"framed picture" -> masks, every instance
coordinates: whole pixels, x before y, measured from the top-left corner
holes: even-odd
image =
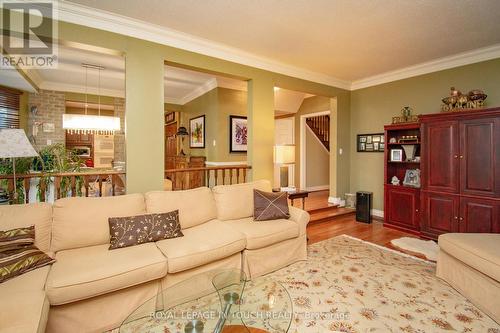
[[[420,186],[420,170],[418,169],[408,169],[410,170],[406,170],[405,177],[403,183],[403,185],[412,187],[416,187],[419,188]]]
[[[189,123],[190,129],[190,148],[205,148],[205,115],[204,115],[190,119]]]
[[[175,118],[176,114],[175,112],[170,112],[166,114],[165,115],[165,124],[168,124],[174,122],[176,117]]]
[[[376,134],[357,134],[357,152],[384,152],[385,145],[384,144],[384,133],[378,133]]]
[[[402,162],[403,158],[403,150],[401,149],[392,149],[390,152],[390,161],[395,162]]]
[[[248,130],[247,123],[247,117],[241,116],[230,116],[230,138],[229,136],[230,144],[230,153],[246,153],[247,151]]]

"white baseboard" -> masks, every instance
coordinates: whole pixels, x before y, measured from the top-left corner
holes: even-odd
[[[318,186],[307,187],[306,189],[308,191],[314,191],[329,190],[329,185],[320,185]]]
[[[380,210],[372,209],[371,211],[371,215],[374,216],[381,218],[384,218],[384,211]]]
[[[232,166],[243,165],[247,165],[248,163],[247,161],[225,162],[207,161],[205,163],[206,166]]]

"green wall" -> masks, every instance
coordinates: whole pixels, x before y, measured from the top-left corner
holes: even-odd
[[[126,123],[127,189],[129,193],[160,189],[163,185],[164,150],[163,145],[163,116],[164,112],[163,83],[159,80],[163,74],[165,61],[188,68],[195,68],[203,71],[219,73],[232,77],[248,80],[248,96],[247,111],[249,123],[249,148],[247,159],[252,168],[250,177],[254,179],[273,179],[274,109],[274,86],[323,96],[336,97],[338,102],[339,127],[349,129],[349,106],[350,92],[345,90],[235,63],[175,48],[96,29],[59,21],[59,40],[63,43],[79,46],[89,50],[103,48],[124,55],[126,60]],[[349,171],[348,164],[344,165],[344,161],[339,161],[339,168],[334,171],[342,182],[342,188],[348,189],[349,184]],[[346,148],[351,144],[343,129],[339,133],[340,145]]]
[[[393,82],[363,89],[352,91],[351,96],[351,159],[350,188],[353,193],[359,190],[374,191],[374,209],[383,210],[383,153],[356,153],[356,135],[364,133],[382,133],[384,125],[391,123],[393,116],[398,116],[402,107],[409,106],[413,108],[415,114],[424,114],[440,112],[441,99],[449,94],[450,88],[453,86],[465,93],[472,89],[483,89],[487,95],[486,105],[490,107],[500,106],[500,59],[493,60],[451,69]]]
[[[194,156],[206,156],[208,162],[246,162],[247,158],[247,154],[243,153],[229,153],[229,115],[241,115],[245,116],[247,113],[247,92],[231,89],[217,87],[182,106],[177,110],[180,112],[181,124],[189,130],[189,120],[205,114],[206,134],[206,143],[204,149],[198,148],[189,148],[189,143],[188,138],[186,138],[184,151]]]

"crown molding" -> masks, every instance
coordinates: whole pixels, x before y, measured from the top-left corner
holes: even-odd
[[[203,84],[199,86],[189,93],[180,99],[180,103],[179,104],[183,105],[199,97],[213,89],[217,87],[217,80],[216,78],[212,78]]]
[[[384,73],[358,80],[352,82],[351,90],[356,90],[395,81],[444,70],[480,62],[500,58],[500,44],[496,44],[494,45],[474,50],[460,53],[453,55],[422,63],[404,68]]]
[[[43,81],[39,86],[41,90],[47,90],[69,92],[79,93],[86,94],[85,87],[81,85],[77,85],[55,82],[47,81]],[[120,90],[108,89],[100,89],[100,95],[104,96],[116,97],[125,98],[124,91]],[[92,94],[98,95],[98,89],[90,88],[89,86],[87,93]]]
[[[61,1],[58,7],[58,16],[59,20],[125,35],[190,51],[261,69],[344,89],[350,89],[351,82],[335,78],[330,76],[283,63],[263,57],[232,47],[178,31],[113,13],[77,4]]]

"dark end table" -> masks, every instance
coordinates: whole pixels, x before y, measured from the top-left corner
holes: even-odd
[[[287,192],[288,199],[292,200],[291,201],[291,205],[293,206],[294,204],[294,200],[297,199],[302,199],[302,209],[305,210],[305,200],[308,196],[310,192],[311,191],[299,190],[299,189],[293,192]],[[280,188],[273,188],[273,192],[281,192]]]

